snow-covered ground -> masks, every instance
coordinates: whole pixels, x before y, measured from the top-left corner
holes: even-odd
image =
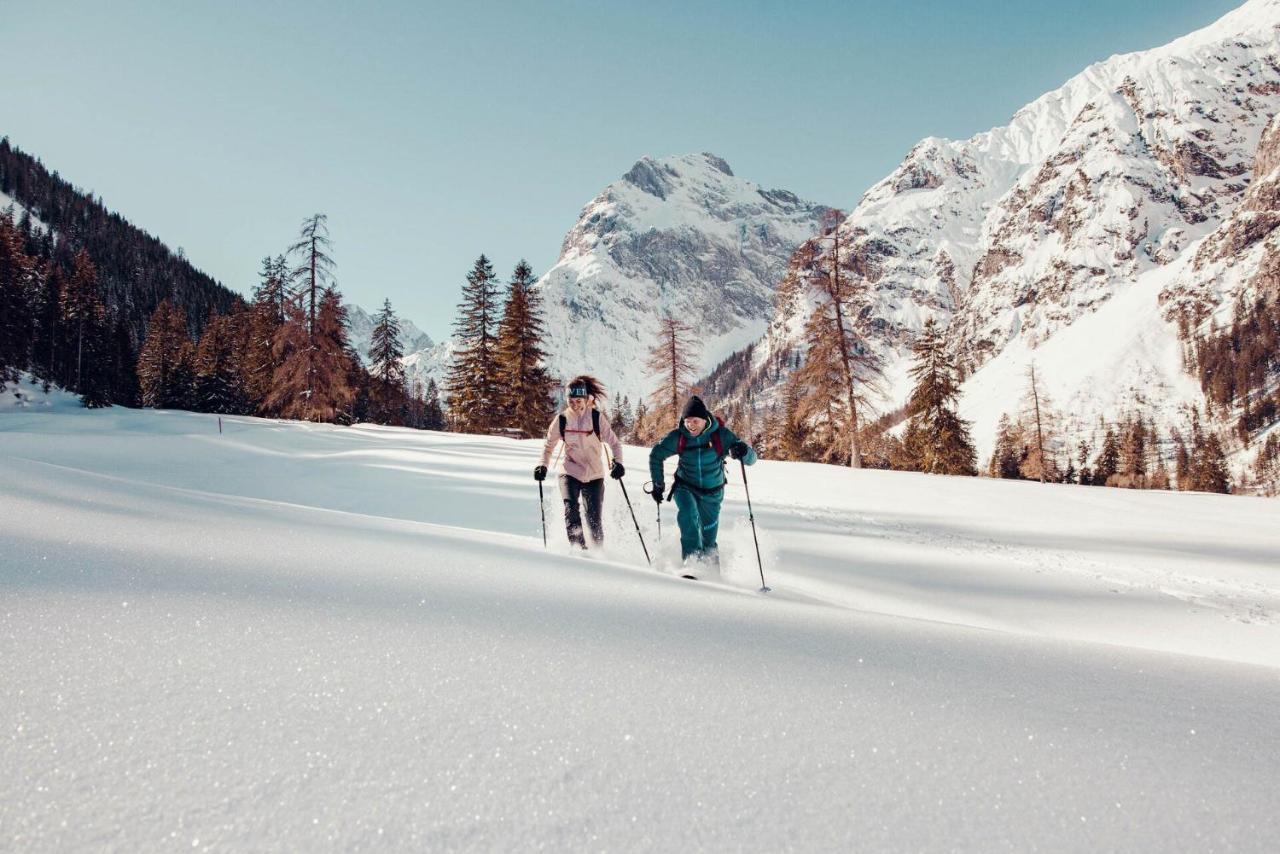
[[[749,470],[771,595],[760,595],[741,482],[735,472],[725,507],[726,577],[689,583],[674,576],[674,512],[666,506],[658,545],[642,449],[628,449],[628,488],[660,570],[647,569],[620,493],[609,484],[607,550],[588,557],[570,555],[548,491],[549,550],[541,545],[533,442],[366,427],[344,428],[233,418],[167,411],[79,410],[61,397],[19,409],[7,394],[0,412],[0,850],[622,849],[960,851],[1272,851],[1280,828],[1280,738],[1280,503],[1268,500],[959,479],[764,462]]]

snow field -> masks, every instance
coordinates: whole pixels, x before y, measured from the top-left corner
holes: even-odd
[[[174,412],[80,411],[57,402],[51,408],[0,411],[0,684],[0,850],[724,849],[1267,851],[1275,834],[1277,658],[1275,502],[942,478],[764,462],[748,470],[772,596],[761,596],[736,469],[724,513],[725,578],[698,584],[646,569],[621,494],[609,484],[605,552],[583,557],[567,554],[555,488],[547,483],[550,549],[543,551],[532,477],[538,443],[368,427],[343,428],[230,418]],[[657,547],[643,449],[627,448],[628,489],[653,551]],[[672,573],[678,546],[672,506],[665,504],[660,562]]]

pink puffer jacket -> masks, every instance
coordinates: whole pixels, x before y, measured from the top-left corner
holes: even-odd
[[[606,415],[602,412],[599,419],[600,437],[596,437],[592,428],[591,408],[586,410],[581,416],[576,416],[568,408],[562,413],[566,418],[561,472],[586,483],[604,477],[607,471],[601,443],[608,443],[615,461],[622,461],[622,444],[615,434]],[[540,465],[548,466],[556,446],[561,440],[559,425],[559,413],[551,421],[547,431]]]

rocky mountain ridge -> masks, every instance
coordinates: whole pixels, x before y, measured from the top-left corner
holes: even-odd
[[[1166,426],[1199,401],[1179,360],[1177,313],[1184,304],[1222,313],[1262,278],[1275,278],[1275,247],[1264,239],[1278,218],[1270,174],[1278,154],[1263,132],[1280,108],[1280,0],[1251,0],[1215,23],[1165,46],[1101,61],[1016,113],[1009,124],[961,141],[927,138],[915,146],[896,170],[868,191],[838,229],[841,260],[868,284],[868,346],[885,361],[883,412],[901,406],[909,391],[910,344],[929,318],[948,330],[949,344],[968,374],[963,403],[981,454],[989,453],[998,416],[1016,408],[1026,365],[1047,360],[1042,373],[1080,436],[1094,431],[1099,416],[1115,417],[1127,407],[1143,407]],[[777,400],[780,359],[804,352],[801,331],[812,305],[798,297],[777,310],[752,355],[753,369],[735,391],[738,401],[750,387],[757,408]],[[1119,349],[1081,335],[1085,328],[1122,339]],[[1071,347],[1046,345],[1075,326]],[[829,264],[833,241],[823,245]]]
[[[667,311],[693,325],[701,341],[700,366],[704,371],[764,332],[774,291],[792,251],[814,231],[827,208],[781,190],[768,190],[736,176],[723,158],[707,153],[640,160],[619,180],[609,185],[584,208],[578,221],[565,238],[559,260],[537,283],[545,309],[550,370],[562,378],[587,369],[598,373],[608,387],[635,398],[651,390],[644,363],[660,318]]]

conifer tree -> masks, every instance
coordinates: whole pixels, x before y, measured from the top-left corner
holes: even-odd
[[[1171,432],[1171,440],[1174,447],[1175,473],[1176,486],[1180,490],[1186,490],[1190,488],[1190,455],[1186,444],[1181,433],[1175,427]]]
[[[862,397],[855,388],[855,403],[850,407],[847,398],[849,388],[841,354],[834,315],[818,306],[806,322],[805,336],[810,343],[802,361],[790,378],[798,392],[793,412],[795,420],[805,433],[805,459],[850,466],[852,421]]]
[[[1088,460],[1090,453],[1090,445],[1083,439],[1079,439],[1077,446],[1077,458],[1080,465],[1078,483],[1081,485],[1091,485],[1093,482],[1093,471],[1088,465]]]
[[[939,474],[976,475],[976,454],[969,434],[968,423],[960,419],[956,411],[959,389],[954,365],[946,353],[943,339],[930,318],[913,348],[917,362],[909,371],[916,382],[906,407],[909,419],[904,440],[905,456],[914,470]]]
[[[631,432],[631,440],[639,444],[643,444],[654,439],[656,431],[652,429],[651,420],[643,395],[637,402]]]
[[[384,299],[384,305],[376,316],[369,349],[370,371],[374,386],[371,403],[373,419],[380,423],[398,425],[404,423],[405,417],[403,349],[400,344],[400,324],[388,299]]]
[[[267,257],[262,260],[261,280],[255,291],[247,322],[245,348],[241,363],[242,383],[246,397],[258,414],[269,415],[264,403],[271,391],[275,373],[279,366],[274,355],[274,342],[278,331],[285,320],[286,306],[291,288],[291,271],[284,255]]]
[[[52,383],[63,382],[64,341],[65,331],[60,324],[62,295],[65,280],[58,265],[43,265],[41,271],[42,280],[36,306],[36,326],[33,344],[33,365],[35,372],[44,382],[46,392]]]
[[[533,287],[535,280],[531,267],[522,259],[514,269],[498,335],[497,356],[502,417],[507,426],[520,430],[525,436],[534,437],[543,433],[554,411],[553,391],[556,383],[544,367],[545,353],[541,346],[544,333],[539,293]]]
[[[1119,441],[1114,430],[1109,425],[1105,433],[1104,440],[1094,464],[1093,481],[1094,485],[1108,485],[1118,470],[1120,455]]]
[[[1027,423],[1026,436],[1026,452],[1020,468],[1023,476],[1029,479],[1037,479],[1040,483],[1057,481],[1061,478],[1053,452],[1059,444],[1056,429],[1056,420],[1048,397],[1043,390],[1041,379],[1033,362],[1028,365],[1026,376],[1026,386],[1023,401],[1023,411]]]
[[[988,473],[991,477],[1007,479],[1021,479],[1023,431],[1021,425],[1012,422],[1007,413],[1003,413],[997,425],[997,435],[992,457],[988,466]]]
[[[659,424],[669,412],[670,425],[678,424],[683,402],[691,392],[697,355],[697,343],[691,326],[668,313],[659,322],[657,339],[650,352],[646,367],[659,383],[650,396],[650,416]]]
[[[185,314],[166,298],[157,306],[150,319],[147,335],[139,354],[137,371],[142,405],[146,407],[165,408],[181,408],[187,405],[190,395],[192,347],[187,330]]]
[[[446,427],[446,421],[440,398],[438,387],[434,379],[430,379],[425,394],[425,404],[423,412],[422,429],[437,431],[443,431]]]
[[[1193,425],[1192,448],[1190,453],[1189,488],[1194,491],[1230,493],[1230,476],[1225,454],[1220,440],[1216,433],[1211,430],[1201,429],[1197,420]]]
[[[776,435],[771,445],[777,459],[783,460],[800,461],[805,459],[806,432],[799,415],[800,395],[799,384],[793,373],[784,384],[782,392],[782,412],[775,422]]]
[[[482,253],[467,276],[454,327],[455,353],[446,383],[450,416],[454,429],[460,432],[487,432],[500,424],[502,402],[499,387],[499,371],[496,334],[499,321],[496,280],[491,262]]]
[[[28,368],[32,358],[38,289],[38,274],[36,261],[26,253],[21,233],[13,222],[12,212],[7,210],[0,215],[0,382],[9,379],[17,380],[18,372]]]
[[[863,463],[860,447],[860,411],[867,406],[867,391],[881,376],[881,363],[866,347],[870,286],[853,265],[853,257],[838,226],[843,214],[832,210],[824,221],[824,234],[805,242],[794,253],[779,289],[780,300],[801,291],[815,298],[816,304],[805,330],[810,349],[800,370],[806,372],[805,399],[801,401],[801,411],[824,413],[825,430],[832,434],[822,455],[826,459],[843,459],[850,467],[859,468]],[[819,249],[822,241],[832,241],[831,252],[824,258]],[[837,414],[836,405],[844,411]]]
[[[83,405],[91,407],[106,405],[109,401],[110,378],[103,369],[110,353],[108,317],[97,285],[97,269],[83,248],[73,258],[71,275],[66,288],[62,293],[61,324],[71,333],[75,356],[71,388],[81,395]]]
[[[281,363],[268,405],[283,417],[318,422],[336,422],[347,410],[356,396],[349,377],[351,363],[348,354],[346,310],[335,288],[325,288],[317,307],[314,333],[309,336],[305,333],[306,314],[303,306],[294,301],[290,306],[290,316],[282,326],[277,338],[277,358]]]
[[[198,411],[222,414],[238,414],[245,412],[246,404],[240,374],[237,369],[235,331],[232,318],[227,315],[221,315],[211,311],[196,348],[193,367],[194,377],[192,406]]]
[[[272,359],[276,366],[260,411],[279,417],[305,419],[308,412],[307,402],[311,394],[312,362],[309,352],[312,346],[307,329],[307,314],[301,299],[292,296],[285,304],[285,319],[277,328],[272,340]]]
[[[309,337],[315,334],[319,305],[328,286],[332,284],[333,262],[330,252],[332,248],[327,225],[327,215],[317,213],[303,221],[298,239],[287,251],[298,260],[290,273],[290,279],[298,284],[298,292],[306,313],[306,327]]]
[[[628,437],[634,418],[628,397],[615,392],[614,398],[610,413],[611,425],[618,436],[624,438]]]
[[[110,354],[108,371],[110,400],[114,404],[135,407],[140,404],[138,381],[136,372],[137,356],[127,323],[120,312],[111,312],[109,324],[109,342]]]

